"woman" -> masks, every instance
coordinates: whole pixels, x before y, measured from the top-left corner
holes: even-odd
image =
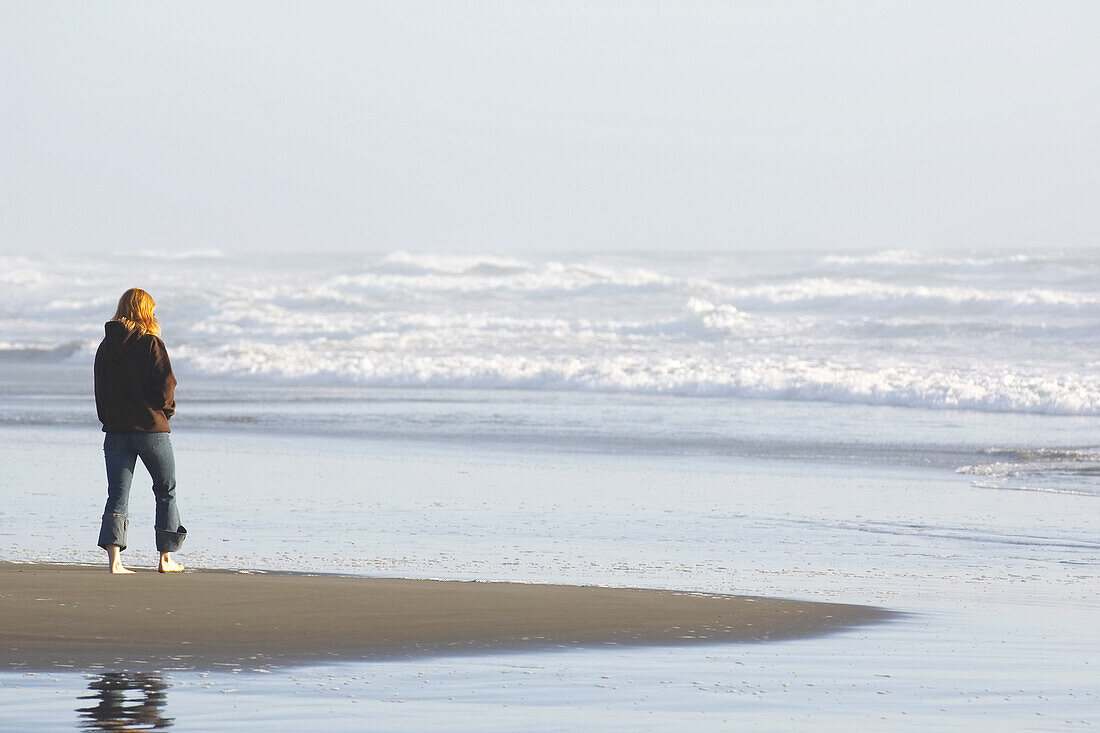
[[[178,550],[186,537],[186,529],[181,525],[176,501],[174,456],[169,436],[169,421],[175,410],[174,391],[176,382],[155,315],[155,301],[143,290],[133,287],[121,296],[114,318],[105,324],[105,336],[96,353],[94,368],[96,406],[105,435],[104,448],[108,486],[108,497],[103,515],[98,545],[106,550],[111,574],[133,573],[123,566],[119,553],[126,548],[129,491],[137,458],[141,459],[152,478],[156,502],[155,521],[156,546],[160,554],[158,571],[165,573],[182,571],[184,567],[170,556]]]

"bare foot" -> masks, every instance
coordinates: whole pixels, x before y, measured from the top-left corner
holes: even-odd
[[[171,558],[170,553],[161,553],[158,569],[159,573],[166,573],[181,572],[184,570],[185,566]]]
[[[120,552],[120,547],[116,545],[109,545],[105,548],[109,559],[109,572],[112,574],[131,574],[135,572],[124,567],[121,561]]]

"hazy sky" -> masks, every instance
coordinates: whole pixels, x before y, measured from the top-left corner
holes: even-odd
[[[87,252],[167,249],[499,252],[565,250],[807,248],[842,251],[862,248],[1098,246],[1100,235],[1100,2],[820,2],[379,2],[64,2],[0,0],[0,252],[55,249]]]

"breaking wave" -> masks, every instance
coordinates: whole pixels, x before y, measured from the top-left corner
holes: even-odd
[[[422,254],[413,254],[401,251],[396,251],[385,256],[370,268],[373,272],[416,276],[430,274],[500,276],[512,275],[525,272],[530,269],[528,263],[522,260],[493,256],[454,256]]]
[[[88,352],[90,347],[94,348],[94,344],[84,341],[75,340],[59,345],[47,345],[0,342],[0,362],[59,362],[67,360],[82,352]]]
[[[726,297],[745,308],[768,308],[776,306],[791,308],[824,307],[843,307],[854,310],[887,309],[894,311],[934,308],[938,310],[955,311],[961,308],[996,309],[1029,312],[1046,312],[1050,313],[1080,311],[1100,312],[1100,295],[1038,288],[1006,290],[951,286],[901,285],[864,279],[808,278],[785,283],[726,289]]]
[[[987,256],[974,256],[956,257],[932,255],[903,249],[885,250],[859,255],[826,255],[819,260],[825,266],[855,266],[882,265],[927,268],[932,267],[983,268],[1011,266],[1026,266],[1038,262],[1057,261],[1062,258],[1058,255],[1030,254],[1017,253]]]
[[[1100,415],[1100,378],[1069,375],[1006,379],[979,373],[892,367],[873,369],[793,358],[783,360],[767,358],[719,359],[688,355],[655,359],[637,355],[598,356],[485,353],[430,353],[429,344],[416,342],[403,334],[391,332],[358,337],[349,341],[323,339],[285,344],[243,341],[209,350],[183,348],[178,353],[193,369],[208,374],[300,380],[312,383],[391,387],[563,390],[812,401],[888,406],[1067,415]]]
[[[88,360],[120,289],[138,283],[153,292],[178,371],[230,378],[378,386],[591,391],[767,399],[1065,415],[1100,415],[1100,266],[1094,258],[1028,254],[934,257],[898,251],[859,256],[806,257],[784,260],[686,255],[682,258],[634,256],[549,259],[397,253],[374,257],[351,256],[243,261],[213,249],[171,254],[117,255],[112,259],[2,257],[0,270],[0,361],[56,362]],[[981,274],[960,279],[959,268]]]
[[[1100,447],[1082,448],[988,449],[984,453],[998,460],[988,463],[962,466],[956,469],[957,473],[975,476],[974,486],[981,488],[1022,491],[1036,491],[1077,495],[1100,496],[1097,480],[1100,476]]]

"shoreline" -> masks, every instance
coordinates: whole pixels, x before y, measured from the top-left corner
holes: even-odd
[[[500,582],[372,578],[267,571],[197,570],[165,576],[153,570],[139,570],[134,575],[112,576],[103,566],[0,563],[0,670],[210,669],[227,665],[257,668],[327,662],[582,647],[680,645],[758,642],[813,637],[895,618],[900,614],[877,607],[682,591]]]

